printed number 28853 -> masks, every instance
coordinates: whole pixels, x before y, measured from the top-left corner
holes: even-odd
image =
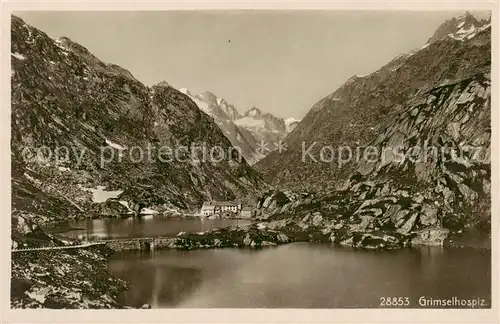
[[[380,300],[380,306],[383,307],[392,307],[405,306],[409,306],[410,302],[409,297],[381,297]]]

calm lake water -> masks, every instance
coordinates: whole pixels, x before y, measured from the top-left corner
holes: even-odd
[[[379,307],[382,297],[409,297],[410,307],[419,307],[418,300],[422,295],[434,298],[482,298],[490,308],[491,250],[481,249],[428,247],[390,251],[368,251],[332,246],[328,244],[296,243],[256,250],[241,248],[185,251],[169,250],[159,250],[152,252],[124,252],[113,255],[109,262],[109,272],[131,283],[131,289],[119,296],[122,304],[138,307],[148,302],[155,308],[191,307],[260,308],[314,308]]]
[[[75,220],[66,223],[62,223],[47,229],[51,232],[57,232],[66,236],[79,238],[88,240],[102,238],[142,237],[165,236],[175,235],[182,231],[189,232],[197,232],[206,231],[215,228],[233,225],[245,225],[253,222],[249,220],[225,219],[176,218],[156,215],[149,215],[139,218],[132,217],[124,219],[116,218]]]
[[[187,251],[168,250],[121,252],[114,254],[109,261],[109,272],[129,282],[132,288],[123,293],[119,300],[122,304],[137,307],[147,303],[156,308],[190,307],[259,308],[318,308],[379,307],[382,297],[409,297],[410,307],[419,307],[418,300],[422,295],[437,299],[457,297],[461,298],[484,299],[490,307],[491,249],[426,247],[388,251],[369,251],[333,246],[329,244],[294,243],[277,247],[257,249],[245,248],[215,249]],[[174,218],[158,216],[149,216],[144,218],[79,220],[59,225],[48,230],[66,235],[88,239],[120,237],[146,237],[162,235],[176,235],[179,231],[198,232],[224,226],[250,224],[249,220],[220,219]]]

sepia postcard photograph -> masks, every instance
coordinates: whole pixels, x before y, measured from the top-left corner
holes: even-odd
[[[494,234],[498,229],[494,199],[494,134],[498,135],[495,91],[498,87],[495,55],[497,7],[449,8],[430,10],[355,9],[233,8],[210,7],[157,10],[137,5],[124,11],[117,5],[98,10],[10,8],[4,15],[4,90],[7,162],[9,190],[5,193],[10,215],[5,229],[8,274],[2,282],[9,294],[4,306],[18,314],[35,310],[113,310],[126,321],[128,314],[150,314],[159,311],[218,309],[233,310],[314,310],[404,310],[411,321],[411,310],[466,310],[470,312],[497,311]],[[166,314],[160,321],[171,321]]]

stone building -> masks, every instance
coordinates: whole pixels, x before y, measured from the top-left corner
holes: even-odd
[[[253,208],[248,206],[246,206],[241,209],[240,216],[243,218],[251,218],[255,216],[255,212]]]
[[[205,216],[209,216],[226,212],[230,212],[236,214],[241,212],[243,206],[240,202],[234,201],[210,201],[208,202],[204,202],[200,210],[200,215]]]

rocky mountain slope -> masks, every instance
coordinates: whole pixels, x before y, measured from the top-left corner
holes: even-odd
[[[107,255],[112,252],[104,248],[95,248],[88,250],[60,251],[16,252],[12,259],[11,292],[11,308],[89,309],[97,309],[124,308],[115,300],[120,292],[126,289],[127,285],[124,281],[109,275],[107,271]]]
[[[261,212],[275,218],[292,218],[299,219],[311,214],[319,215],[337,231],[330,231],[333,236],[342,241],[350,239],[356,232],[374,232],[383,231],[405,235],[415,235],[420,231],[432,229],[441,234],[441,244],[449,230],[454,235],[474,229],[487,236],[490,232],[491,180],[490,157],[491,145],[490,138],[491,82],[489,73],[479,73],[459,82],[436,87],[405,102],[402,109],[385,124],[385,129],[370,143],[370,147],[377,149],[372,157],[361,161],[350,177],[340,184],[340,189],[328,193],[300,194],[285,192],[270,193],[262,198],[260,204]],[[422,239],[417,237],[417,242],[434,239],[429,237]]]
[[[491,32],[488,24],[473,28],[459,40],[451,31],[442,38],[432,39],[422,48],[397,58],[378,71],[364,78],[354,77],[331,95],[318,102],[287,139],[291,149],[280,156],[271,155],[260,163],[268,177],[276,183],[300,189],[300,182],[316,184],[316,188],[297,192],[285,191],[271,192],[261,198],[259,205],[262,218],[274,218],[315,219],[316,226],[323,226],[321,232],[335,242],[357,246],[354,238],[360,233],[371,233],[371,240],[396,233],[412,239],[413,243],[442,244],[444,240],[455,240],[467,232],[476,231],[482,238],[488,238],[490,233],[491,179],[490,153],[491,147],[491,88],[490,65]],[[300,142],[303,140],[309,143],[316,141],[321,145],[344,145],[360,149],[349,161],[346,150],[342,158],[345,166],[337,168],[337,155],[333,161],[328,149],[318,152],[320,146],[312,150],[307,162],[300,162]],[[464,24],[454,19],[455,29],[460,31]]]
[[[253,164],[266,156],[281,141],[293,130],[299,121],[291,117],[285,120],[269,113],[265,113],[254,107],[243,113],[239,112],[234,105],[230,104],[225,100],[208,91],[195,95],[191,94],[187,88],[182,88],[178,90],[190,97],[198,106],[203,111],[212,117],[224,134],[229,139],[233,146],[241,148],[242,154],[249,163]]]
[[[349,177],[358,164],[353,159],[347,161],[338,152],[350,150],[355,153],[357,149],[367,145],[384,130],[384,122],[393,115],[401,111],[403,103],[416,96],[441,85],[452,84],[470,77],[480,72],[490,72],[490,40],[491,34],[489,26],[485,21],[475,22],[477,26],[464,31],[463,27],[470,23],[469,15],[465,15],[461,18],[446,22],[442,26],[454,25],[454,31],[441,26],[427,44],[408,53],[402,54],[375,72],[363,77],[353,76],[333,93],[318,101],[299,124],[286,138],[287,151],[279,153],[275,151],[255,165],[270,183],[287,189],[331,190],[341,181]],[[440,38],[444,29],[449,33]],[[321,149],[325,158],[320,161]],[[461,35],[460,39],[454,35]],[[335,155],[332,159],[331,152]]]
[[[12,78],[12,137],[11,141],[12,157],[13,216],[34,217],[43,222],[101,211],[104,207],[124,211],[148,206],[161,210],[181,210],[197,208],[205,200],[211,198],[229,200],[261,189],[266,184],[238,153],[211,118],[199,109],[189,97],[164,83],[149,88],[134,78],[132,74],[119,66],[102,62],[82,46],[66,38],[53,39],[17,17],[12,16]],[[120,196],[113,202],[96,202],[92,195],[98,188],[118,192]]]

